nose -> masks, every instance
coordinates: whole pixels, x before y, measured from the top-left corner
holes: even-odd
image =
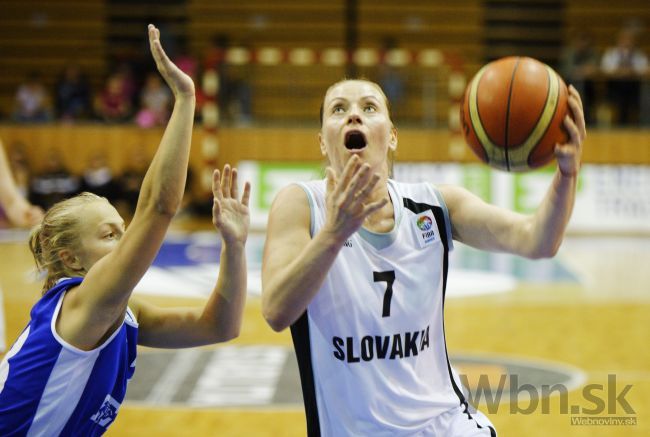
[[[349,112],[347,124],[361,124],[362,120],[359,114],[359,112],[358,108],[354,107],[352,107]]]

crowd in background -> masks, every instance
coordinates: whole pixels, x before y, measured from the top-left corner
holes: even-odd
[[[39,171],[34,172],[25,153],[25,145],[20,142],[15,142],[7,146],[8,161],[17,187],[20,193],[32,203],[46,210],[54,204],[60,201],[85,191],[92,192],[106,198],[128,216],[134,211],[143,178],[148,165],[148,160],[142,149],[135,148],[128,160],[127,166],[120,175],[115,175],[108,164],[106,154],[98,153],[90,156],[82,174],[78,175],[69,170],[61,157],[60,151],[52,149],[44,153]]]
[[[98,89],[93,89],[92,82],[81,66],[74,64],[67,65],[57,79],[53,87],[47,87],[41,72],[33,71],[16,90],[13,107],[9,113],[9,120],[20,123],[27,123],[95,121],[110,123],[134,123],[144,128],[167,125],[174,98],[156,71],[141,68],[137,60],[117,62]],[[250,124],[252,116],[252,96],[250,83],[232,74],[225,62],[224,53],[229,49],[229,38],[220,34],[213,38],[212,45],[206,52],[202,65],[191,56],[179,55],[173,61],[200,85],[200,68],[215,68],[219,75],[219,92],[218,101],[223,120],[227,123]],[[204,97],[199,86],[197,92],[197,116],[199,118]]]
[[[87,121],[98,121],[110,123],[135,123],[142,127],[162,126],[167,122],[173,102],[172,97],[156,72],[144,70],[128,62],[121,62],[116,65],[97,89],[93,89],[91,82],[79,65],[71,64],[65,67],[51,90],[46,86],[40,73],[34,72],[16,89],[14,107],[9,116],[15,122],[32,123],[58,121],[66,122]],[[637,44],[644,31],[642,24],[632,21],[622,28],[612,46],[601,50],[593,44],[593,39],[587,30],[579,31],[561,53],[558,69],[567,82],[577,87],[584,99],[587,122],[592,125],[633,125],[644,124],[640,116],[643,106],[640,102],[650,94],[650,69],[647,55]],[[224,55],[232,44],[227,35],[215,35],[201,62],[187,55],[177,56],[174,61],[199,84],[204,67],[214,68],[220,79],[218,100],[222,122],[247,125],[252,121],[253,94],[250,77],[238,77],[226,62]],[[378,67],[378,77],[371,77],[383,86],[394,108],[405,104],[407,81],[404,70],[381,63]],[[398,46],[398,40],[392,36],[387,36],[380,43],[384,51]],[[204,99],[199,86],[197,90],[197,118],[200,118],[201,108]]]
[[[632,20],[620,30],[614,43],[601,52],[594,44],[592,36],[587,29],[577,32],[570,44],[564,50],[561,57],[560,72],[567,82],[573,84],[581,94],[585,110],[585,117],[588,124],[611,125],[637,125],[641,121],[642,99],[650,99],[650,65],[647,54],[639,47],[638,41],[644,30],[642,24]],[[598,86],[604,89],[599,93]]]

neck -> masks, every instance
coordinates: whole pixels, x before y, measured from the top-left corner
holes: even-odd
[[[375,188],[370,194],[366,203],[372,203],[377,202],[383,199],[387,199],[388,201],[383,207],[366,217],[363,224],[364,228],[374,232],[384,233],[389,232],[393,229],[395,224],[394,215],[394,208],[388,191],[387,178],[382,178],[377,184]]]

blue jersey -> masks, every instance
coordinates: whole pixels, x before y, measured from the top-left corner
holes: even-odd
[[[135,371],[137,336],[137,320],[128,308],[123,323],[103,344],[90,351],[83,351],[69,344],[56,333],[55,325],[66,291],[82,282],[82,278],[67,278],[60,281],[45,294],[32,308],[30,321],[0,364],[0,436],[30,436],[95,436],[103,434],[114,419],[125,396],[127,383]]]

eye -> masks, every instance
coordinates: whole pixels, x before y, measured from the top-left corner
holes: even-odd
[[[344,113],[345,110],[343,106],[341,105],[337,105],[332,108],[332,113],[335,114],[340,114]]]
[[[115,239],[117,237],[116,233],[112,232],[111,232],[104,234],[104,239]]]
[[[377,107],[375,105],[369,104],[364,107],[364,111],[368,113],[373,113],[377,111]]]

